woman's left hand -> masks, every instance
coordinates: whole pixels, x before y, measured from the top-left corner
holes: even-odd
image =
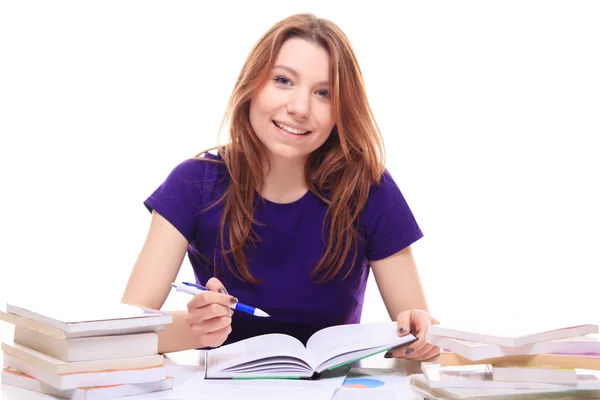
[[[416,336],[418,340],[390,351],[385,354],[385,358],[401,358],[409,360],[426,360],[439,354],[439,348],[426,342],[426,334],[429,326],[435,324],[439,324],[439,321],[423,310],[413,309],[402,312],[397,316],[398,332],[399,336],[404,336],[410,333]]]

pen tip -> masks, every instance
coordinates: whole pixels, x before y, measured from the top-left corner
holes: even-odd
[[[173,283],[169,284],[172,286],[170,287],[177,288],[177,285]]]
[[[263,311],[259,309],[255,309],[254,315],[256,316],[263,317],[270,317],[270,315]]]

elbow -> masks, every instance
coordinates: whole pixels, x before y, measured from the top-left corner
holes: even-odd
[[[144,298],[141,296],[137,296],[126,291],[121,299],[121,303],[130,305],[146,309],[159,311],[161,309],[163,302],[157,299]]]

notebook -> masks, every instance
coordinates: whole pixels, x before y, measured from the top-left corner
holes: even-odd
[[[556,353],[563,354],[573,354],[600,353],[600,342],[597,335],[593,334],[566,338],[555,340],[535,343],[517,347],[509,347],[437,336],[428,332],[426,338],[427,342],[433,345],[460,355],[470,360],[475,361],[490,358],[496,358],[514,355],[530,355]]]
[[[66,362],[90,361],[123,358],[134,358],[154,355],[158,353],[158,334],[154,332],[135,333],[129,334],[97,336],[59,339],[54,336],[16,324],[14,332],[14,342]]]
[[[4,367],[30,376],[59,390],[64,390],[75,389],[81,387],[88,387],[107,386],[121,384],[135,384],[153,382],[163,380],[168,378],[166,365],[148,368],[113,370],[79,373],[60,374],[52,373],[44,369],[8,354],[3,354]]]
[[[268,334],[250,338],[206,352],[206,360],[205,379],[224,379],[239,378],[256,379],[263,378],[318,379],[323,371],[335,369],[361,359],[418,340],[411,334],[399,338],[396,321],[379,323],[338,325],[322,329],[311,336],[305,346],[296,338],[282,334]]]
[[[74,400],[105,400],[119,398],[126,396],[140,395],[160,391],[168,390],[173,388],[173,378],[169,377],[165,379],[152,382],[132,384],[121,384],[105,386],[89,387],[82,387],[73,389],[59,390],[28,375],[4,368],[1,374],[1,380],[3,385],[12,386],[52,396]]]
[[[428,328],[428,334],[438,336],[509,347],[517,347],[538,342],[554,340],[590,334],[599,333],[598,323],[588,323],[572,321],[568,323],[557,321],[544,321],[530,322],[514,320],[505,322],[495,321],[491,324],[480,321],[474,321],[469,324],[445,324],[433,325]]]
[[[527,367],[542,366],[546,367],[569,368],[600,370],[600,354],[594,354],[590,353],[584,354],[546,354],[524,355],[515,355],[496,358],[484,359],[475,361],[467,359],[457,354],[442,350],[439,356],[439,364],[442,366],[453,366],[482,364],[499,365],[509,365]]]
[[[503,368],[484,364],[466,366],[444,367],[432,362],[421,362],[422,375],[426,378],[428,387],[437,389],[450,388],[493,389],[497,390],[504,389],[513,390],[532,389],[559,389],[600,390],[600,371],[586,370],[574,370],[574,379],[570,382],[548,382],[532,380],[514,379],[516,375],[509,376]],[[495,370],[499,371],[499,376],[494,376]],[[501,378],[512,378],[507,380]],[[559,368],[554,371],[561,371]]]
[[[521,367],[494,365],[492,369],[492,378],[496,381],[521,382],[537,382],[548,383],[571,384],[577,384],[579,379],[577,370],[575,368],[537,367]]]
[[[6,354],[20,359],[32,365],[52,373],[59,374],[69,374],[87,372],[94,372],[110,370],[134,369],[147,368],[164,365],[164,357],[160,354],[156,354],[148,356],[132,358],[122,358],[68,362],[63,361],[25,346],[13,343],[2,342],[2,351]]]
[[[447,387],[437,388],[432,386],[424,374],[414,374],[410,376],[410,385],[413,392],[427,399],[460,400],[494,400],[559,399],[597,399],[600,395],[600,390],[591,389],[581,390],[572,387],[550,388],[503,388],[497,387],[493,388],[475,387]],[[518,382],[515,384],[523,384],[523,382]]]
[[[172,316],[158,311],[148,310],[121,303],[116,303],[100,307],[96,305],[87,306],[79,302],[76,307],[65,299],[64,305],[51,304],[47,305],[42,302],[36,302],[32,300],[32,304],[6,304],[6,312],[0,311],[0,319],[12,324],[26,327],[60,339],[80,337],[148,332],[161,330],[164,325],[172,322]]]

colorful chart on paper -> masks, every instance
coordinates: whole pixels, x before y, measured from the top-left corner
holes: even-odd
[[[346,388],[358,388],[363,389],[370,388],[374,388],[382,386],[386,384],[380,380],[376,379],[364,378],[351,378],[345,380],[342,386]]]

